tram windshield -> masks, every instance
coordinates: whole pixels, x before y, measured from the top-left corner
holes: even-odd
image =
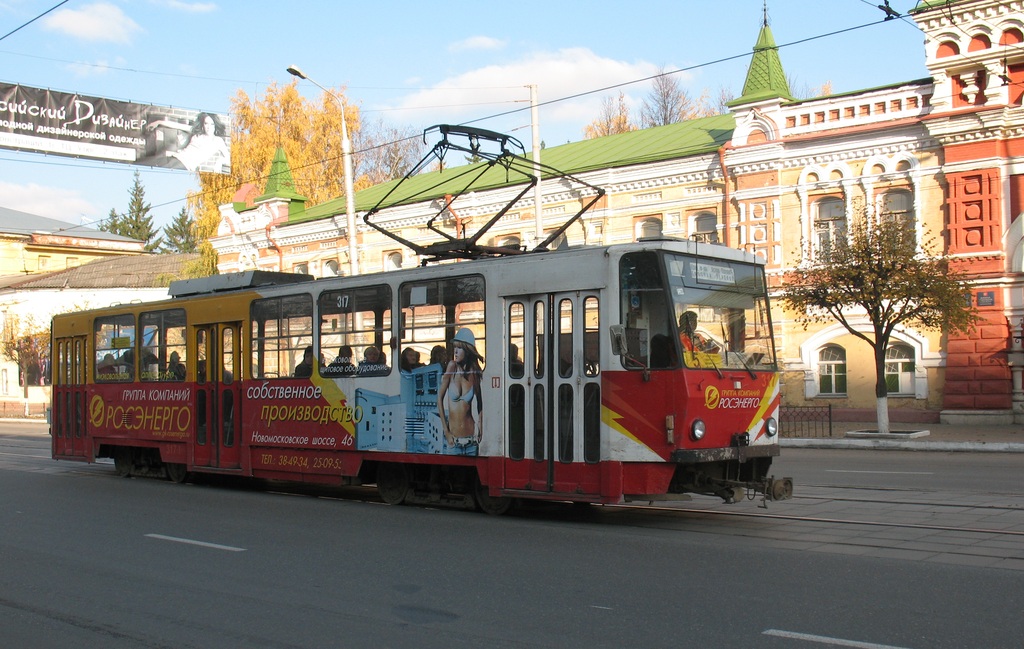
[[[620,267],[621,319],[624,342],[622,361],[626,368],[668,369],[682,366],[718,370],[773,371],[777,370],[763,270],[757,265],[668,253],[643,252],[624,256]]]

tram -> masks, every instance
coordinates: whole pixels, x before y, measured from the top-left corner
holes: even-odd
[[[290,273],[255,271],[172,282],[167,300],[57,315],[52,319],[52,454],[55,459],[85,461],[111,457],[119,475],[160,474],[180,482],[202,473],[335,485],[374,484],[386,503],[441,503],[503,513],[519,498],[600,503],[663,500],[704,493],[734,503],[753,493],[775,501],[791,496],[792,480],[770,476],[771,459],[778,454],[779,379],[763,262],[751,253],[702,242],[656,238],[632,243],[499,255],[374,274],[318,279]]]

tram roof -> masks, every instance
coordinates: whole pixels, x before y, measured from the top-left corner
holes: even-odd
[[[734,115],[726,114],[690,120],[664,126],[639,130],[545,148],[541,157],[544,164],[575,176],[589,172],[713,153],[730,140],[735,127]],[[465,178],[460,178],[454,167],[445,170],[422,173],[407,180],[388,200],[393,204],[417,203],[464,192]],[[499,165],[494,165],[474,185],[472,191],[482,191],[525,184],[526,180],[517,174],[510,175]],[[341,197],[308,208],[290,218],[291,222],[311,221],[333,216],[345,212],[345,198]],[[366,212],[375,206],[399,181],[395,180],[354,193],[356,211]],[[474,165],[464,165],[457,170],[463,170]],[[452,180],[445,182],[444,175],[449,175]]]

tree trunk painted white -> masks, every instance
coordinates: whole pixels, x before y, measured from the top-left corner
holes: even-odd
[[[890,433],[890,425],[887,401],[887,397],[878,397],[876,400],[876,407],[877,429],[879,433],[886,434]]]

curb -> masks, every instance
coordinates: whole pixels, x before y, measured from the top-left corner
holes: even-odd
[[[931,451],[954,452],[983,452],[1024,453],[1024,443],[998,442],[946,442],[863,439],[816,439],[784,438],[780,440],[780,446],[795,448],[819,448],[842,449]]]

